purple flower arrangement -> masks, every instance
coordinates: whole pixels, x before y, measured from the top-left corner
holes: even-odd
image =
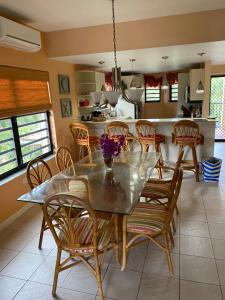
[[[114,156],[118,156],[120,153],[123,146],[125,142],[125,137],[126,136],[122,135],[118,137],[118,141],[116,141],[112,138],[110,138],[107,134],[103,134],[100,138],[100,143],[103,155],[104,158],[107,159],[111,158]]]

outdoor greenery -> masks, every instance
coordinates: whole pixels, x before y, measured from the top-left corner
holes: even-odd
[[[224,101],[224,96],[225,98],[224,92],[225,94],[225,77],[213,77],[211,80],[211,88],[210,107],[210,116],[212,116],[216,118],[219,124],[222,122],[223,112],[222,108]]]
[[[29,161],[50,151],[47,116],[46,113],[40,113],[24,116],[20,116],[15,118],[18,130],[19,136],[19,142],[22,155],[22,163],[25,163]],[[17,167],[18,166],[13,133],[12,127],[12,123],[11,118],[0,120],[0,175],[4,173]],[[38,123],[30,124],[34,122]]]

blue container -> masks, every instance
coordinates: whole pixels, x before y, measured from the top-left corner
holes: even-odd
[[[218,158],[212,157],[203,161],[202,162],[202,170],[203,180],[206,182],[217,182],[219,181],[220,171],[222,163],[222,160]]]

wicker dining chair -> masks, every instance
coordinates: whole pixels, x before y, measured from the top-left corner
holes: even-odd
[[[139,142],[138,138],[137,138],[133,136],[127,136],[125,140],[125,143],[123,147],[123,151],[136,152],[143,152],[143,148],[141,143]]]
[[[73,167],[74,163],[71,152],[68,147],[64,146],[61,146],[57,149],[55,158],[57,167],[60,172],[70,167]],[[75,175],[75,170],[74,173]]]
[[[37,186],[41,184],[52,177],[52,173],[47,163],[43,160],[39,158],[32,160],[28,163],[26,173],[27,181],[31,189],[31,190]],[[39,241],[38,248],[41,249],[42,247],[43,235],[45,230],[49,229],[45,221],[44,216],[43,215]]]
[[[197,183],[199,180],[199,165],[198,163],[196,149],[197,145],[205,143],[204,142],[204,138],[200,133],[198,124],[193,121],[189,120],[182,120],[177,122],[174,125],[172,136],[172,140],[175,144],[179,146],[179,152],[183,151],[185,147],[190,148],[192,153],[192,160],[182,160],[182,166],[184,170],[189,170],[194,171],[196,178]]]
[[[98,137],[89,135],[89,131],[86,125],[85,125],[81,123],[74,123],[70,124],[70,130],[72,134],[75,143],[79,148],[79,159],[83,158],[86,154],[86,153],[90,156],[91,156],[91,152],[97,149],[99,144],[99,140]]]
[[[156,152],[160,153],[160,158],[157,167],[159,174],[159,178],[162,178],[162,174],[163,158],[161,150],[161,144],[164,143],[165,145],[166,138],[164,135],[157,133],[155,124],[149,121],[145,120],[140,120],[135,123],[135,125],[138,137],[139,140],[143,147],[143,151],[148,151],[148,150],[151,145],[154,146]]]
[[[174,195],[173,196],[168,210],[163,209],[161,210],[157,208],[156,204],[153,208],[151,204],[145,203],[143,207],[135,208],[131,216],[123,216],[123,240],[122,263],[122,270],[125,270],[127,257],[127,251],[131,248],[138,245],[146,240],[149,240],[159,247],[166,254],[169,270],[174,275],[173,265],[170,253],[169,239],[171,235],[171,230],[170,228],[173,217],[174,212],[180,191],[183,175],[182,169],[179,169],[179,173]],[[161,236],[164,238],[162,243],[156,239]],[[131,239],[128,242],[128,233]]]
[[[86,265],[95,277],[97,281],[100,299],[103,300],[103,295],[101,273],[101,267],[105,252],[113,247],[115,248],[117,257],[118,257],[118,243],[117,220],[117,216],[113,215],[110,220],[106,220],[97,218],[95,213],[89,204],[88,200],[82,200],[74,196],[62,194],[48,198],[43,207],[44,215],[50,229],[57,245],[57,255],[52,293],[56,297],[57,282],[59,273],[82,262]],[[62,251],[68,252],[68,257],[61,260],[61,255]],[[79,207],[80,209],[75,216],[73,207]],[[115,243],[111,243],[114,233],[115,235]],[[94,258],[94,266],[89,260]],[[99,259],[99,254],[102,254],[102,260]]]
[[[126,138],[129,134],[129,126],[125,123],[121,121],[113,121],[108,124],[107,125],[105,129],[105,134],[108,134],[108,136],[116,140],[118,140],[121,135],[125,136]]]
[[[141,196],[144,197],[146,202],[152,202],[168,207],[169,204],[173,196],[174,191],[175,189],[177,178],[183,157],[184,152],[182,150],[180,153],[177,161],[174,168],[167,166],[163,165],[163,170],[168,170],[172,171],[173,175],[171,179],[149,179],[144,188]],[[178,208],[176,204],[175,208],[178,215],[179,213]],[[173,226],[175,232],[176,230],[175,225],[173,222]]]

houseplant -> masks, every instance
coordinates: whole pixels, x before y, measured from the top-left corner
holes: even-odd
[[[118,137],[118,141],[116,141],[112,138],[110,138],[107,134],[103,134],[100,138],[100,143],[104,160],[105,164],[110,168],[112,168],[113,158],[114,157],[119,155],[123,146],[125,142],[125,137],[126,136],[122,135]]]

